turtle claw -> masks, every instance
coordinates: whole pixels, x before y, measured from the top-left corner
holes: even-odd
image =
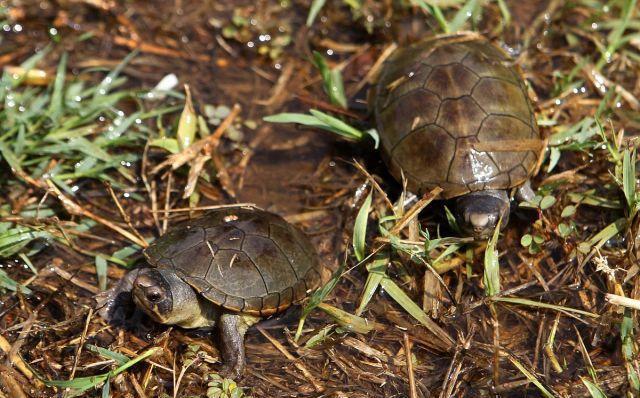
[[[236,362],[237,363],[225,363],[220,370],[219,373],[222,377],[230,379],[237,381],[243,377],[245,368],[244,363],[240,363]]]
[[[101,318],[110,324],[121,324],[126,320],[127,314],[133,306],[133,301],[131,295],[131,291],[133,282],[137,276],[138,270],[133,270],[127,274],[117,285],[108,290],[97,294],[94,298],[95,303],[94,307]]]

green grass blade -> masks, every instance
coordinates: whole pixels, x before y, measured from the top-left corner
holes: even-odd
[[[448,25],[449,31],[454,32],[460,31],[467,20],[473,16],[477,9],[478,5],[478,0],[468,0],[465,4],[456,14],[453,19]]]
[[[109,350],[105,348],[96,346],[91,344],[87,344],[86,348],[90,351],[95,353],[105,358],[113,360],[120,366],[125,364],[131,359],[125,355]]]
[[[99,255],[95,257],[95,261],[96,273],[98,281],[99,290],[103,291],[107,290],[107,261],[104,257]]]
[[[500,219],[496,227],[492,237],[487,244],[484,255],[484,270],[483,281],[486,295],[490,297],[499,293],[501,289],[500,282],[500,273],[498,253],[496,247],[499,235],[502,219]]]
[[[509,359],[514,366],[532,383],[536,386],[545,397],[550,398],[555,398],[556,396],[547,389],[533,373],[528,370],[525,366],[516,359],[510,356],[508,356]]]
[[[377,256],[371,264],[367,265],[368,275],[362,294],[360,303],[355,313],[358,316],[362,314],[375,293],[381,281],[386,275],[386,269],[390,259],[386,256]]]
[[[603,390],[596,384],[583,377],[579,377],[589,392],[592,398],[607,398],[607,397]]]
[[[577,314],[586,316],[592,318],[597,318],[600,316],[590,312],[569,307],[550,304],[522,298],[512,297],[492,297],[491,300],[493,301],[534,307],[541,308],[549,309],[561,312],[569,315],[573,314]]]
[[[372,190],[364,201],[359,211],[355,220],[353,235],[353,243],[352,243],[357,260],[362,261],[365,257],[366,248],[365,244],[369,212],[371,207],[372,195]]]
[[[324,5],[326,1],[327,0],[313,0],[310,9],[306,22],[306,26],[311,27],[317,16],[320,11]]]
[[[325,303],[320,303],[317,307],[330,316],[344,329],[348,331],[363,334],[369,333],[374,328],[374,324],[361,317],[349,313],[345,311]]]
[[[448,333],[433,321],[394,281],[387,277],[383,277],[380,284],[391,297],[408,313],[438,337],[445,343],[449,345],[453,345],[453,340]]]
[[[310,297],[302,312],[294,339],[295,342],[300,338],[306,317],[320,304],[335,287],[342,275],[344,268],[344,264],[342,264],[333,274],[331,279],[323,286],[317,289]]]
[[[424,0],[410,0],[411,4],[419,7],[434,16],[440,27],[444,33],[450,33],[451,30],[447,21],[439,6],[435,4],[429,4]]]
[[[62,56],[58,66],[51,96],[51,100],[49,105],[48,116],[56,126],[59,122],[64,104],[64,86],[66,74],[66,69],[68,56],[66,52]]]
[[[622,171],[623,175],[623,190],[630,214],[635,207],[637,201],[636,194],[636,169],[635,165],[636,161],[636,154],[635,150],[632,152],[625,148],[623,156],[623,167]]]

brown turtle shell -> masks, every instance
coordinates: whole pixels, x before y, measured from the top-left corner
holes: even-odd
[[[279,216],[256,208],[235,207],[210,211],[200,218],[189,221],[171,230],[150,245],[144,253],[151,266],[175,271],[177,275],[213,303],[229,310],[252,315],[267,316],[281,311],[305,297],[310,289],[316,288],[320,280],[320,265],[316,251],[306,235]]]
[[[439,185],[443,190],[441,196],[446,199],[481,190],[492,189],[509,189],[523,184],[534,173],[543,149],[543,143],[523,80],[504,52],[478,36],[459,35],[428,39],[396,51],[384,62],[376,84],[371,94],[370,102],[380,136],[383,156],[391,172],[398,181],[405,177],[411,191],[423,193]]]

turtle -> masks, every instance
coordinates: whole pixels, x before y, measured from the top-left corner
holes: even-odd
[[[427,38],[405,47],[398,48],[383,62],[376,81],[370,91],[369,104],[380,138],[383,159],[394,178],[401,182],[405,179],[409,191],[422,195],[437,187],[441,187],[440,199],[451,199],[454,214],[462,232],[479,240],[491,237],[500,219],[502,228],[507,224],[511,197],[515,195],[518,200],[531,200],[534,195],[529,180],[537,171],[545,146],[521,73],[506,53],[479,35],[461,34]]]
[[[108,321],[114,321],[118,312],[122,313],[123,307],[131,304],[158,323],[175,325],[185,328],[218,328],[221,352],[224,363],[223,374],[236,378],[241,377],[245,366],[244,336],[248,328],[262,319],[280,313],[306,297],[309,292],[317,287],[321,278],[321,265],[315,248],[305,234],[276,214],[253,207],[233,207],[212,210],[200,217],[178,225],[149,245],[143,252],[146,264],[127,273],[117,285],[99,296],[97,301],[100,315]]]

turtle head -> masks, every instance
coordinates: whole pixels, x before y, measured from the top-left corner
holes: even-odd
[[[500,218],[502,218],[502,228],[508,223],[509,209],[510,205],[508,196],[505,191],[487,191],[474,192],[457,198],[455,204],[455,215],[463,233],[467,234],[477,240],[484,240],[490,238],[493,234]]]
[[[174,324],[181,325],[190,323],[194,318],[201,317],[201,309],[198,296],[194,289],[180,278],[172,271],[154,268],[142,268],[133,282],[132,291],[133,300],[137,307],[157,322],[164,324]]]

